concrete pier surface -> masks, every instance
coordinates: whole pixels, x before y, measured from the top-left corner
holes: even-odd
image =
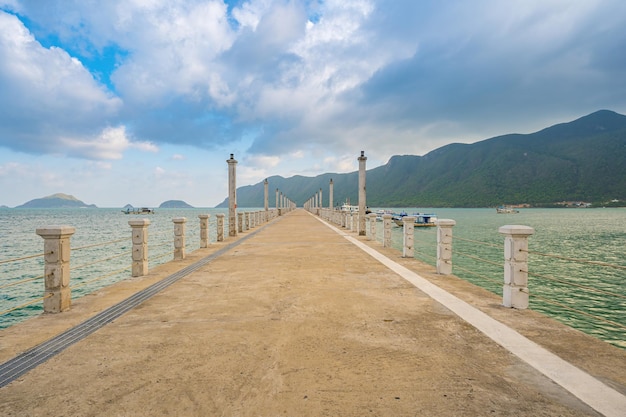
[[[626,415],[620,406],[626,392],[626,352],[531,311],[502,308],[501,298],[452,276],[436,275],[435,269],[356,234],[338,231],[303,210],[296,210],[261,227],[191,253],[184,259],[155,268],[146,276],[128,280],[73,302],[71,312],[38,317],[0,332],[0,362],[4,362],[169,275],[240,239],[238,244],[107,325],[0,389],[0,416],[489,416],[577,416]],[[546,376],[544,371],[496,342],[441,302],[429,295],[431,283],[443,294],[454,296],[562,359],[601,385],[599,403],[610,402],[602,411]],[[398,272],[406,269],[428,283],[420,289]],[[389,260],[383,263],[351,241],[355,240]],[[559,374],[561,367],[546,371]]]

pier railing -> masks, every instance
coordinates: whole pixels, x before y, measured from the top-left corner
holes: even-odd
[[[44,312],[61,312],[70,308],[72,294],[79,296],[85,295],[111,284],[133,276],[142,276],[148,273],[148,264],[152,267],[168,262],[185,259],[186,254],[224,240],[228,224],[223,213],[218,213],[212,217],[208,214],[200,214],[197,222],[192,222],[183,217],[172,218],[173,230],[150,233],[150,219],[130,219],[126,237],[79,246],[71,247],[70,242],[75,230],[70,226],[47,226],[36,230],[43,239],[44,252],[0,261],[0,297],[3,301],[0,308],[0,319],[9,315],[20,317],[30,315],[23,310],[35,309],[40,311],[42,303]],[[279,215],[278,208],[259,211],[239,211],[239,232],[247,231],[269,221]],[[280,210],[286,213],[287,207]]]
[[[578,319],[586,324],[572,326],[579,328],[591,325],[593,329],[584,329],[591,334],[601,335],[603,339],[626,349],[626,295],[604,288],[603,281],[623,282],[626,266],[600,261],[574,258],[532,250],[528,246],[528,238],[534,231],[528,226],[504,226],[494,231],[494,240],[490,242],[480,241],[467,236],[453,236],[454,221],[449,219],[439,219],[437,227],[414,229],[412,219],[408,217],[401,228],[391,224],[391,215],[382,216],[384,221],[377,221],[375,214],[368,214],[365,239],[378,241],[385,247],[392,247],[400,251],[403,257],[413,258],[435,267],[440,275],[453,274],[502,296],[502,305],[519,309],[531,308],[552,316],[571,325]],[[328,221],[351,232],[357,233],[358,213],[314,207],[310,211]],[[596,277],[592,284],[581,284],[570,278],[576,274],[559,277],[546,271],[552,271],[555,262],[568,263],[573,272],[585,268],[585,274]],[[552,314],[556,310],[566,313],[558,315]],[[584,303],[574,301],[582,298]]]

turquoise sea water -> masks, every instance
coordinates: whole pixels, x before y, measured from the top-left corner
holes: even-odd
[[[626,349],[626,233],[626,208],[572,209],[521,209],[519,214],[496,214],[495,209],[461,209],[403,208],[409,214],[416,212],[436,213],[440,219],[452,219],[456,221],[453,231],[453,273],[458,276],[501,296],[503,281],[503,247],[504,237],[498,233],[499,227],[509,224],[532,226],[536,231],[529,239],[529,250],[574,259],[580,262],[533,254],[529,256],[529,278],[530,308],[550,316],[570,326],[615,345]],[[432,265],[436,265],[436,234],[434,228],[415,229],[415,258]],[[402,246],[401,228],[393,226],[393,245],[400,251]],[[590,264],[585,261],[598,261],[622,267],[614,268]],[[377,238],[382,239],[382,226],[378,226]]]
[[[530,240],[529,250],[585,261],[600,261],[626,268],[626,209],[521,209],[519,214],[496,214],[495,209],[427,209],[405,208],[407,212],[434,212],[441,218],[454,219],[453,274],[498,294],[502,294],[503,237],[498,232],[499,227],[506,224],[528,225],[536,229]],[[150,267],[171,260],[173,251],[173,217],[187,217],[187,252],[199,248],[199,214],[211,214],[211,239],[215,241],[215,215],[223,209],[158,209],[155,215],[134,216],[121,214],[120,209],[0,209],[0,261],[31,255],[43,252],[43,239],[34,233],[36,228],[52,225],[71,225],[77,229],[72,239],[72,297],[80,297],[130,276],[130,270],[112,273],[130,265],[130,219],[149,218]],[[571,326],[622,348],[626,348],[626,269],[612,268],[531,254],[529,264],[530,307]],[[43,278],[3,289],[3,285],[43,274],[43,258],[38,257],[18,262],[0,263],[0,313],[43,295]],[[434,228],[414,230],[416,259],[435,265],[436,237]],[[40,313],[42,301],[0,316],[0,329]],[[401,250],[401,228],[393,227],[394,246]],[[73,250],[97,243],[119,240],[124,241],[106,245]],[[93,262],[120,254],[120,256],[101,263]],[[378,239],[382,239],[382,225],[379,223]]]
[[[172,219],[176,217],[186,217],[186,249],[188,253],[200,247],[198,214],[211,214],[210,231],[212,241],[216,240],[215,213],[224,213],[224,209],[157,209],[155,214],[145,215],[125,215],[118,209],[0,209],[0,313],[43,296],[44,285],[43,278],[10,287],[5,286],[14,282],[43,276],[43,257],[37,257],[17,262],[2,263],[2,261],[43,253],[43,239],[35,233],[35,229],[52,225],[69,225],[77,230],[71,238],[71,277],[72,299],[86,295],[108,285],[130,277],[131,253],[131,228],[128,224],[128,220],[146,218],[152,223],[148,226],[149,242],[149,267],[173,260],[173,238],[174,226]],[[0,316],[0,328],[7,327],[15,323],[38,314],[42,311],[42,301]],[[91,246],[105,242],[116,242],[106,245]]]

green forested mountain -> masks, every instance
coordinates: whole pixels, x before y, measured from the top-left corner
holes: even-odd
[[[375,207],[429,206],[434,207],[479,207],[523,203],[542,205],[560,201],[578,200],[592,202],[603,202],[615,199],[626,200],[626,116],[607,110],[602,110],[571,122],[556,125],[532,134],[512,134],[496,137],[471,144],[451,144],[437,149],[423,156],[394,156],[384,165],[367,171],[367,205]],[[324,174],[314,177],[295,176],[290,178],[277,176],[268,178],[270,190],[270,207],[274,206],[276,187],[300,206],[317,191],[323,190],[324,207],[328,205],[329,179],[333,179],[335,205],[349,199],[355,204],[357,200],[358,172],[343,174]],[[263,182],[255,185],[237,188],[238,207],[263,207]],[[226,200],[218,206],[228,205]]]

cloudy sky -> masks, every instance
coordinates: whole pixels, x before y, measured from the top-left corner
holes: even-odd
[[[238,186],[256,183],[271,175],[293,176],[355,171],[360,150],[366,151],[368,169],[385,163],[392,154],[423,154],[451,142],[472,142],[506,133],[530,133],[553,124],[572,120],[603,108],[626,114],[626,1],[620,0],[257,0],[0,0],[0,205],[16,206],[32,199],[63,191],[98,207],[155,206],[168,199],[180,199],[198,207],[215,206],[227,196],[227,159],[232,152],[237,160]]]

